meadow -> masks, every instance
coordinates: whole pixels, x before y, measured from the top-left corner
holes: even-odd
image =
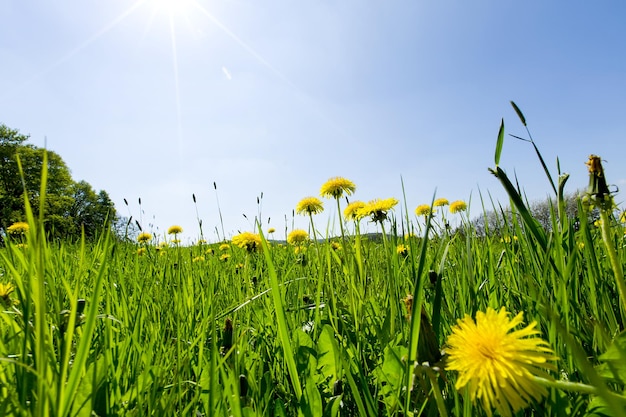
[[[540,226],[520,193],[499,165],[504,133],[500,128],[492,171],[509,194],[512,216],[500,211],[497,228],[477,233],[465,202],[438,198],[416,209],[405,207],[405,218],[396,216],[396,208],[405,203],[394,198],[345,205],[345,197],[353,192],[356,184],[337,176],[321,186],[320,196],[303,199],[295,210],[311,220],[308,230],[288,230],[286,243],[274,239],[275,231],[258,227],[221,242],[198,242],[186,247],[177,242],[182,230],[174,225],[164,237],[143,232],[129,242],[104,233],[97,241],[48,241],[42,229],[43,213],[33,213],[27,208],[25,222],[13,226],[0,253],[0,415],[13,416],[380,416],[577,416],[626,415],[626,305],[623,270],[626,259],[623,212],[615,206],[598,157],[589,159],[589,191],[578,200],[578,217],[566,216],[563,206],[564,175],[555,184],[545,168],[555,194],[548,228]],[[342,232],[330,237],[314,221],[324,202],[324,210],[336,210]],[[359,224],[375,222],[378,234],[361,236]],[[474,211],[498,210],[496,205],[482,200]],[[456,228],[444,227],[451,218],[459,224]]]

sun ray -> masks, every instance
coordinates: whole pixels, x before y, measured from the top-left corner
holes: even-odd
[[[285,75],[275,67],[243,40],[239,37],[205,8],[196,0],[189,0],[191,5],[195,6],[200,12],[238,44],[256,59],[264,66],[288,85],[300,94],[301,98],[310,96],[295,84]],[[317,104],[306,100],[306,105],[308,106],[323,119],[330,123],[343,137],[352,137],[349,133],[332,118]]]
[[[179,158],[179,166],[182,173],[183,168],[183,136],[182,115],[180,91],[179,75],[178,58],[174,20],[171,14],[169,20],[172,53],[173,69],[174,73],[175,95],[176,114],[177,122],[177,138]]]
[[[296,85],[291,82],[284,74],[277,69],[250,46],[240,38],[220,21],[196,1],[192,0],[192,4],[203,14],[225,33],[261,63],[289,85],[295,89],[299,90]]]

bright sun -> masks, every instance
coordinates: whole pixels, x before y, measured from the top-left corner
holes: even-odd
[[[180,15],[184,15],[188,13],[192,7],[194,2],[193,0],[150,0],[150,2],[153,6],[155,12],[166,14],[170,16]]]

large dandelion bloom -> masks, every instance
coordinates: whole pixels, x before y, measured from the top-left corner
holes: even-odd
[[[415,212],[417,216],[426,216],[430,215],[431,211],[431,207],[430,206],[426,204],[423,204],[416,207]]]
[[[433,202],[433,206],[436,207],[446,206],[449,205],[449,201],[445,198],[438,198]]]
[[[182,227],[178,225],[174,225],[169,227],[167,233],[171,235],[171,234],[175,234],[174,235],[182,233],[183,231]]]
[[[306,197],[299,202],[296,207],[296,213],[304,215],[309,215],[321,213],[323,210],[323,204],[318,198],[314,197]]]
[[[467,209],[467,205],[464,201],[460,200],[458,200],[451,203],[449,209],[452,214],[465,211]]]
[[[348,220],[360,220],[363,216],[361,210],[367,205],[361,201],[356,201],[349,204],[344,210],[344,217]]]
[[[534,375],[551,379],[544,369],[555,369],[548,361],[556,359],[545,341],[535,335],[540,333],[535,329],[536,321],[522,329],[511,331],[522,322],[524,316],[521,312],[511,320],[504,307],[498,312],[489,307],[485,313],[477,312],[475,321],[467,315],[452,328],[452,333],[447,340],[446,354],[448,358],[446,369],[459,371],[456,388],[460,389],[467,386],[472,401],[480,399],[486,412],[491,416],[492,408],[496,408],[502,416],[510,416],[527,405],[532,400],[540,400],[548,391],[534,380]]]
[[[321,187],[320,194],[322,197],[333,198],[337,199],[343,196],[343,194],[351,195],[356,189],[355,184],[351,181],[345,178],[341,177],[332,177]]]
[[[146,232],[143,232],[138,235],[137,240],[140,243],[145,243],[151,240],[152,239],[152,235],[151,234]]]
[[[16,222],[7,228],[7,232],[14,235],[27,233],[29,230],[29,224],[25,222]]]
[[[249,252],[253,252],[261,247],[261,239],[260,235],[249,232],[245,232],[232,237],[232,243],[241,248],[245,249]]]
[[[288,243],[293,245],[297,245],[301,244],[305,242],[309,239],[309,235],[308,234],[305,230],[299,229],[295,229],[291,232],[290,232],[287,238]]]
[[[359,213],[364,217],[370,215],[372,220],[376,222],[381,222],[387,218],[388,211],[392,210],[394,206],[398,204],[398,199],[393,198],[382,199],[376,199],[369,202],[361,209],[360,208]]]

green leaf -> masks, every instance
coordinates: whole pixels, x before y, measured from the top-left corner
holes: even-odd
[[[321,396],[319,391],[312,377],[308,376],[305,381],[303,394],[301,408],[305,417],[314,417],[323,415],[323,406]]]
[[[527,124],[525,118],[523,114],[517,105],[512,101],[510,101],[510,102],[514,109],[521,121],[524,126],[528,125]]]
[[[383,363],[376,368],[373,372],[379,386],[379,394],[388,407],[393,410],[400,406],[400,394],[404,380],[404,375],[405,365],[402,361],[402,357],[407,358],[408,349],[404,346],[387,346],[384,350],[384,356]]]
[[[498,136],[495,154],[495,165],[498,166],[499,164],[504,138],[504,121],[502,118]]]
[[[592,401],[590,402],[585,415],[589,417],[617,417],[617,415],[612,412],[611,408],[607,405],[605,400],[601,397],[594,397]]]
[[[334,334],[334,330],[330,325],[326,324],[322,329],[317,342],[318,360],[318,368],[323,377],[327,381],[329,392],[332,392],[332,387],[335,382],[341,378],[341,363],[340,354]]]
[[[603,363],[598,366],[598,372],[601,376],[622,384],[626,384],[626,330],[617,335],[605,353],[600,356],[599,359]]]

